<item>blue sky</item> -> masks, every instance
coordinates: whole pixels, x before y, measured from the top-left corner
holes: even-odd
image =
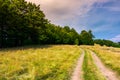
[[[92,30],[96,38],[104,39],[108,39],[116,42],[120,41],[120,0],[25,0],[32,2],[36,4],[40,4],[41,6],[41,8],[46,15],[46,19],[47,17],[53,23],[57,25],[59,25],[63,26],[67,25],[74,28],[79,32],[82,30]]]

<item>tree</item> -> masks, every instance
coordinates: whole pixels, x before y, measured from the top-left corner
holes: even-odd
[[[117,43],[120,45],[120,42]]]
[[[82,30],[80,36],[82,44],[89,45],[93,45],[93,35],[91,30],[87,32],[88,31],[83,30],[83,32]]]
[[[47,23],[47,19],[46,21],[44,13],[40,10],[40,6],[39,5],[37,6],[34,4],[25,2],[24,0],[7,0],[3,1],[5,0],[0,0],[0,44],[1,42],[0,47],[1,47],[18,46],[26,44],[26,42],[37,43],[39,42],[39,38],[43,35],[43,31],[45,31],[45,26],[43,26]]]
[[[79,39],[76,39],[74,43],[75,45],[79,45]]]
[[[31,44],[77,44],[94,45],[92,44],[97,43],[101,45],[114,46],[118,47],[119,46],[120,46],[118,43],[115,43],[109,40],[94,40],[94,43],[93,41],[94,35],[93,35],[91,30],[88,31],[84,30],[79,34],[78,34],[74,28],[70,28],[69,26],[64,26],[64,27],[53,24],[45,18],[45,15],[42,10],[41,12],[40,5],[36,5],[32,3],[28,3],[24,0],[0,0],[0,47],[6,47],[19,46]]]
[[[102,45],[101,46],[105,45],[107,46],[120,47],[120,45],[119,44],[109,40],[106,40],[102,39],[104,40],[98,39],[94,40],[94,43]]]

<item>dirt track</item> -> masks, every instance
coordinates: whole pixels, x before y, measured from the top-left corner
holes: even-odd
[[[92,55],[93,60],[95,64],[103,75],[104,77],[105,75],[106,80],[119,80],[116,75],[113,71],[105,67],[104,65],[99,58],[98,56],[97,58],[97,56],[94,52],[90,51]],[[72,75],[71,80],[84,80],[83,77],[82,64],[83,64],[84,56],[85,53],[83,49],[83,51],[82,54],[78,60],[77,64]]]
[[[119,80],[114,72],[105,67],[101,61],[94,52],[91,51],[91,52],[94,62],[103,75],[106,77],[106,80]]]
[[[82,77],[82,67],[84,56],[84,52],[83,50],[82,54],[78,60],[77,64],[72,75],[71,80],[83,80]]]

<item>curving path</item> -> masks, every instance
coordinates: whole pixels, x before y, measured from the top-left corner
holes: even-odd
[[[105,67],[104,65],[96,54],[90,50],[90,51],[92,55],[93,60],[95,64],[103,75],[104,77],[105,75],[106,80],[119,80],[119,79],[113,71]],[[71,80],[84,80],[83,77],[82,64],[83,64],[84,56],[85,52],[84,51],[84,49],[79,59],[78,60],[77,64],[71,77]]]
[[[106,77],[106,80],[119,80],[114,72],[105,67],[99,58],[95,53],[91,51],[91,52],[94,62],[103,75]]]

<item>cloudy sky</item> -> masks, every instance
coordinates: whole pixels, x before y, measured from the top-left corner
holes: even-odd
[[[74,28],[79,32],[82,30],[87,30],[91,29],[96,38],[105,39],[109,39],[113,41],[120,41],[120,0],[26,0],[34,3],[38,5],[39,4],[41,5],[41,9],[45,14],[47,19],[48,19],[53,23],[57,25],[59,25],[63,26],[67,25]]]

